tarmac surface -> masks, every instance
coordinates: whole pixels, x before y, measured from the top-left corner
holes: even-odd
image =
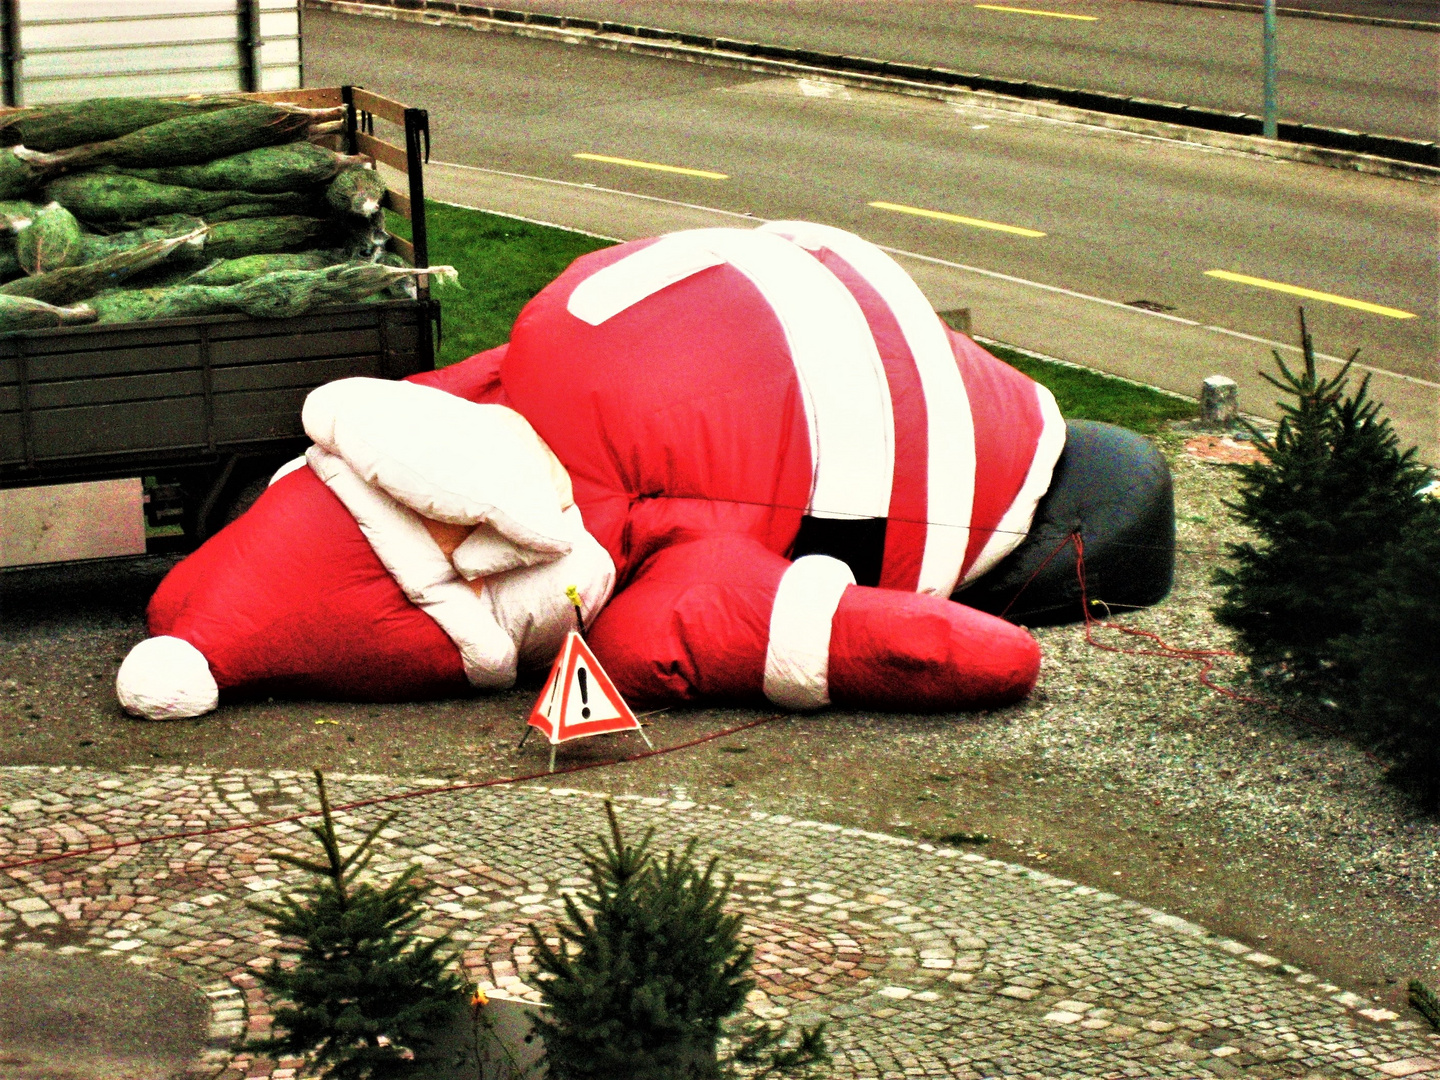
[[[938,311],[970,307],[978,334],[1193,396],[1207,375],[1236,378],[1245,412],[1262,412],[1275,396],[1256,370],[1272,368],[1271,348],[1296,359],[1296,296],[1222,281],[1204,272],[1215,267],[1393,305],[1417,316],[1402,320],[1329,303],[1306,303],[1319,352],[1341,358],[1360,348],[1360,364],[1378,371],[1371,388],[1406,441],[1440,463],[1436,365],[1437,231],[1432,186],[960,106],[511,37],[316,11],[306,17],[306,77],[317,86],[353,82],[429,110],[434,139],[425,192],[432,197],[625,239],[703,226],[747,227],[767,218],[797,218],[835,225],[912,256],[900,259]],[[876,199],[1045,231],[1043,239],[877,209]],[[731,179],[720,181],[574,158],[578,152],[719,170]]]
[[[757,985],[746,1006],[755,1017],[805,1024],[828,1020],[835,1077],[1375,1077],[1440,1076],[1440,1036],[1268,955],[1179,918],[1050,874],[942,846],[777,814],[731,811],[674,798],[620,796],[616,806],[630,836],[653,827],[658,851],[679,847],[691,837],[733,877],[732,905],[744,918]],[[311,841],[297,822],[264,823],[315,809],[310,779],[296,772],[137,767],[116,773],[77,768],[15,767],[0,770],[0,867],[46,853],[173,833],[253,825],[208,836],[170,839],[0,873],[0,980],[16,952],[44,952],[47,962],[95,963],[102,956],[192,988],[209,1003],[208,1042],[185,1072],[190,1077],[289,1077],[300,1062],[257,1060],[241,1042],[270,1028],[269,1004],[254,978],[279,945],[248,902],[277,898],[300,877],[273,858],[275,849],[303,852]],[[528,784],[430,795],[341,813],[342,841],[354,842],[389,809],[401,812],[379,842],[372,872],[383,879],[417,862],[431,886],[421,935],[450,934],[470,977],[499,996],[537,998],[526,926],[554,927],[566,896],[587,885],[576,844],[594,846],[604,822],[600,797],[590,792]],[[334,775],[329,784],[335,806],[444,785],[444,780]],[[102,992],[121,1002],[149,991],[148,977],[104,979]]]
[[[1030,0],[1009,4],[955,3],[951,0],[743,0],[508,0],[493,6],[617,22],[762,43],[906,62],[1258,115],[1263,112],[1262,19],[1259,9],[1243,11],[1114,0]],[[1433,32],[1352,22],[1281,18],[1278,28],[1278,105],[1281,119],[1434,141],[1440,102],[1433,73],[1440,58],[1440,39]],[[1436,4],[1356,4],[1339,1],[1352,15],[1437,23]]]

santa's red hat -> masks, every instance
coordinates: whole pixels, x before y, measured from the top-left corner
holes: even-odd
[[[575,618],[565,588],[576,586],[587,618],[600,609],[613,586],[613,563],[586,532],[578,509],[568,503],[569,479],[522,417],[498,405],[476,405],[429,387],[371,380],[345,380],[312,393],[305,410],[306,429],[317,442],[299,467],[283,471],[252,508],[170,572],[147,611],[152,638],[136,647],[120,669],[116,690],[127,711],[153,719],[198,715],[215,707],[219,691],[236,689],[370,700],[410,699],[513,684],[519,666],[547,664]]]

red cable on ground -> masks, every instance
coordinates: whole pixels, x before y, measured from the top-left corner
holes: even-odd
[[[1083,538],[1078,531],[1072,535],[1077,551],[1076,569],[1084,615],[1084,633],[1086,642],[1096,648],[1126,655],[1149,656],[1199,662],[1202,666],[1198,679],[1207,688],[1239,702],[1258,705],[1274,710],[1310,726],[1330,737],[1339,737],[1339,733],[1322,722],[1261,697],[1241,693],[1214,683],[1209,677],[1215,666],[1216,658],[1234,658],[1240,655],[1230,650],[1215,649],[1179,648],[1169,645],[1152,632],[1110,623],[1103,623],[1092,616],[1085,575]],[[1093,628],[1102,625],[1123,634],[1150,639],[1158,645],[1159,649],[1127,649],[1099,642],[1093,638]],[[1373,762],[1385,764],[1377,755],[1361,747],[1361,752]]]
[[[428,788],[360,800],[332,807],[333,812],[348,811],[386,803],[436,795],[514,784],[642,760],[675,752],[784,718],[790,714],[775,714],[742,724],[712,732],[679,744],[640,752],[609,760],[571,765],[557,770]],[[54,852],[7,864],[0,864],[0,873],[52,862],[168,841],[189,839],[267,827],[319,816],[322,811],[316,810],[266,820],[178,832],[89,846],[68,851]]]
[[[1112,624],[1102,624],[1109,628],[1128,635],[1150,639],[1158,645],[1159,649],[1126,649],[1102,643],[1093,638],[1093,628],[1101,623],[1092,616],[1085,573],[1083,537],[1078,530],[1072,536],[1077,552],[1076,568],[1084,617],[1084,632],[1087,643],[1099,649],[1127,655],[1150,656],[1199,662],[1203,664],[1198,680],[1208,688],[1237,700],[1249,703],[1266,704],[1263,699],[1242,694],[1211,682],[1209,676],[1215,665],[1215,657],[1237,657],[1233,651],[1220,649],[1214,650],[1175,647],[1169,645],[1153,632]]]

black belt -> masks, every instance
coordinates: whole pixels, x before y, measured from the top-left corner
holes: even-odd
[[[884,554],[887,522],[885,518],[860,519],[818,518],[806,515],[803,519],[793,547],[791,559],[798,559],[804,555],[821,554],[835,558],[849,565],[858,585],[874,587],[879,584]]]

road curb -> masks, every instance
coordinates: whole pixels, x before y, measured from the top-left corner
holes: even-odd
[[[784,76],[816,78],[841,85],[1024,114],[1060,121],[1399,179],[1440,184],[1440,144],[1292,123],[1280,123],[1281,140],[1271,140],[1246,132],[1259,128],[1261,118],[1161,101],[972,74],[937,68],[675,32],[661,29],[438,0],[304,0],[309,9],[492,32]]]
[[[1440,32],[1440,23],[1415,20],[1405,20],[1285,7],[1277,7],[1276,12],[1278,16],[1363,25],[1371,25],[1387,28],[1429,32]],[[1233,2],[1229,0],[1135,0],[1142,2],[1233,11],[1255,14],[1263,14],[1263,6],[1254,4]]]

